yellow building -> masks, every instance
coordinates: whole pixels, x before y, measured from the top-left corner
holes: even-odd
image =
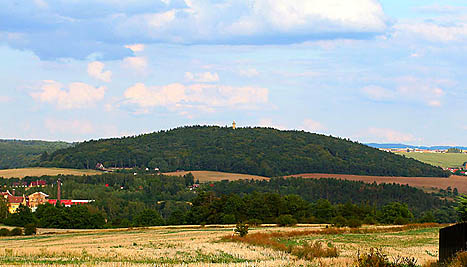
[[[20,205],[24,205],[25,207],[27,204],[26,199],[23,194],[23,196],[15,196],[12,195],[8,196],[8,202],[9,212],[12,213],[16,213]]]

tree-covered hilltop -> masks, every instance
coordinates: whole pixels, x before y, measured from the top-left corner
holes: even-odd
[[[34,165],[40,162],[41,157],[44,153],[44,159],[47,153],[51,153],[57,150],[69,147],[73,144],[62,142],[32,141],[10,140],[0,140],[0,169],[18,168],[25,167],[29,167]]]
[[[132,137],[88,141],[69,148],[53,152],[41,165],[46,166],[77,168],[93,168],[98,163],[103,163],[107,167],[143,167],[158,168],[162,171],[173,171],[178,169],[193,170],[205,170],[231,172],[260,175],[269,177],[303,173],[332,173],[389,176],[421,176],[432,177],[449,176],[442,169],[394,154],[378,150],[349,140],[300,131],[282,131],[270,128],[244,128],[234,129],[225,127],[205,126],[191,126]]]

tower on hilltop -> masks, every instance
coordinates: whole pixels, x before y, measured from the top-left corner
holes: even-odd
[[[237,122],[233,121],[232,126],[233,129],[236,129],[236,123]]]

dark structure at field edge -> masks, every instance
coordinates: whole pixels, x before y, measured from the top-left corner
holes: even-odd
[[[448,260],[454,256],[458,252],[467,250],[467,223],[461,223],[452,226],[440,229],[439,238],[439,261],[444,262]]]

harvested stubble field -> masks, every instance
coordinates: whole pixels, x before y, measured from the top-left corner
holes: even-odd
[[[35,176],[39,177],[44,175],[55,176],[62,174],[63,175],[75,175],[79,176],[86,175],[93,175],[100,174],[104,173],[99,171],[93,170],[80,170],[76,169],[54,168],[23,168],[19,169],[10,169],[0,170],[0,177],[7,178],[23,178],[27,176]]]
[[[412,186],[415,187],[430,191],[434,188],[441,189],[446,189],[450,186],[452,189],[457,188],[460,193],[467,193],[467,176],[459,176],[453,175],[447,178],[437,177],[400,177],[378,176],[349,175],[345,174],[331,174],[309,173],[300,174],[289,176],[290,177],[298,177],[314,179],[329,178],[333,178],[345,180],[358,181],[362,181],[366,183],[371,183],[376,182],[377,184],[386,183],[393,183]]]
[[[201,182],[214,182],[224,180],[234,181],[237,180],[269,180],[269,178],[261,176],[252,175],[244,174],[231,173],[212,171],[183,171],[181,172],[177,172],[163,173],[166,175],[179,176],[183,176],[191,172],[196,180],[198,180]]]
[[[359,251],[366,251],[373,247],[381,247],[386,254],[393,256],[415,257],[420,264],[437,258],[439,225],[427,225],[408,228],[367,227],[362,230],[345,230],[331,231],[320,226],[310,225],[284,228],[271,227],[250,229],[250,235],[266,236],[286,245],[296,245],[311,240],[320,240],[327,246],[335,246],[339,252],[338,258],[323,258],[310,261],[299,259],[285,251],[263,245],[247,243],[227,238],[232,236],[232,227],[215,226],[202,228],[198,227],[155,227],[140,229],[94,230],[84,231],[65,231],[41,230],[42,234],[32,237],[0,237],[0,266],[21,265],[26,266],[75,265],[98,266],[350,266]]]

